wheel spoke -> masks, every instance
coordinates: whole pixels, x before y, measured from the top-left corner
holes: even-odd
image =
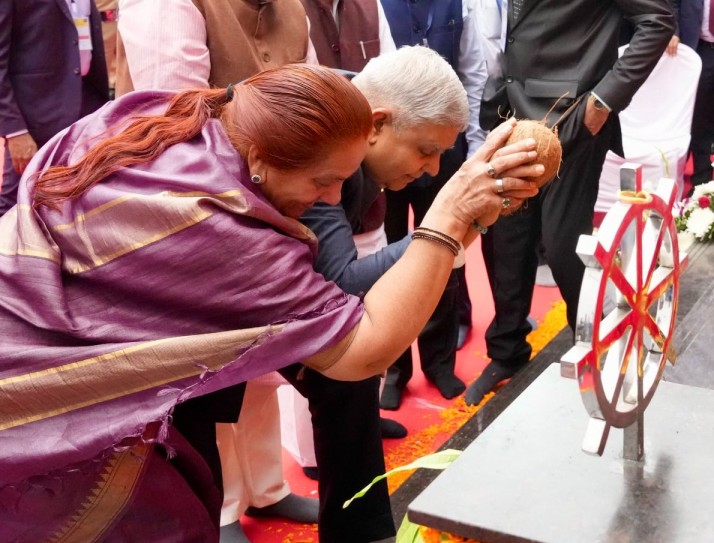
[[[648,249],[647,254],[643,254],[643,262],[646,258],[648,264],[646,273],[643,278],[643,285],[649,284],[657,267],[657,263],[665,234],[668,231],[664,227],[664,222],[661,216],[657,213],[651,213],[645,225],[643,236],[643,247],[652,248],[651,253]]]
[[[626,328],[635,326],[636,318],[635,313],[630,309],[620,309],[618,308],[607,316],[600,324],[600,337],[598,340],[596,350],[601,351],[609,348],[612,344],[620,339],[624,335]]]
[[[625,345],[621,352],[621,356],[619,357],[621,361],[619,365],[614,365],[601,369],[603,388],[608,383],[612,388],[612,393],[608,398],[609,408],[616,411],[617,404],[619,403],[619,398],[628,373],[628,367],[630,366],[633,347],[636,334],[632,328],[629,327],[626,338],[620,338],[620,341],[624,340]]]
[[[628,280],[624,272],[620,266],[614,265],[608,270],[610,274],[609,277],[610,280],[630,307],[635,307],[635,301],[636,293],[632,285]]]

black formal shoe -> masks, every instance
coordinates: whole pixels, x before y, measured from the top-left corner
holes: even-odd
[[[395,385],[385,384],[380,399],[380,407],[385,410],[398,410],[401,404],[403,390]]]
[[[317,523],[319,510],[319,499],[313,498],[305,497],[290,493],[283,499],[271,505],[261,508],[250,506],[245,512],[246,515],[252,517],[270,517],[281,518],[303,523]]]
[[[394,420],[380,417],[380,423],[381,437],[387,439],[397,439],[406,437],[407,433],[406,427],[400,423]]]
[[[459,350],[463,347],[469,335],[471,330],[471,326],[467,325],[461,324],[458,329],[458,337],[457,342],[456,349]]]
[[[220,527],[220,532],[219,543],[250,543],[250,541],[247,537],[238,521],[234,522],[235,523]]]
[[[317,467],[315,466],[306,466],[302,468],[303,473],[309,478],[316,481],[319,479],[319,471]]]

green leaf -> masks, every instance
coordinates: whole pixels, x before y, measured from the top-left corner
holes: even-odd
[[[343,504],[343,508],[347,508],[352,502],[352,501],[365,495],[368,490],[375,484],[393,474],[398,472],[411,470],[419,468],[436,469],[442,470],[449,466],[460,455],[462,451],[447,449],[428,455],[424,456],[407,465],[395,468],[386,473],[376,477],[364,488],[357,493]]]
[[[405,515],[396,536],[396,543],[425,543],[419,532],[419,528],[420,526],[409,521],[407,516]]]

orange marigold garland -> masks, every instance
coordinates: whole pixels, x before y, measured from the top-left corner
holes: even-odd
[[[464,538],[460,536],[454,535],[424,526],[420,526],[419,533],[424,543],[478,543],[476,540]]]

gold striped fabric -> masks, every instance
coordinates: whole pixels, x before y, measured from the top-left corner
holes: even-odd
[[[283,329],[283,325],[272,325],[263,327],[191,336],[175,337],[141,343],[110,353],[35,372],[0,380],[0,405],[4,406],[0,414],[0,430],[11,428],[163,385],[186,378],[198,376],[207,369],[217,370],[236,359],[238,352],[256,342],[261,336],[278,332]]]

